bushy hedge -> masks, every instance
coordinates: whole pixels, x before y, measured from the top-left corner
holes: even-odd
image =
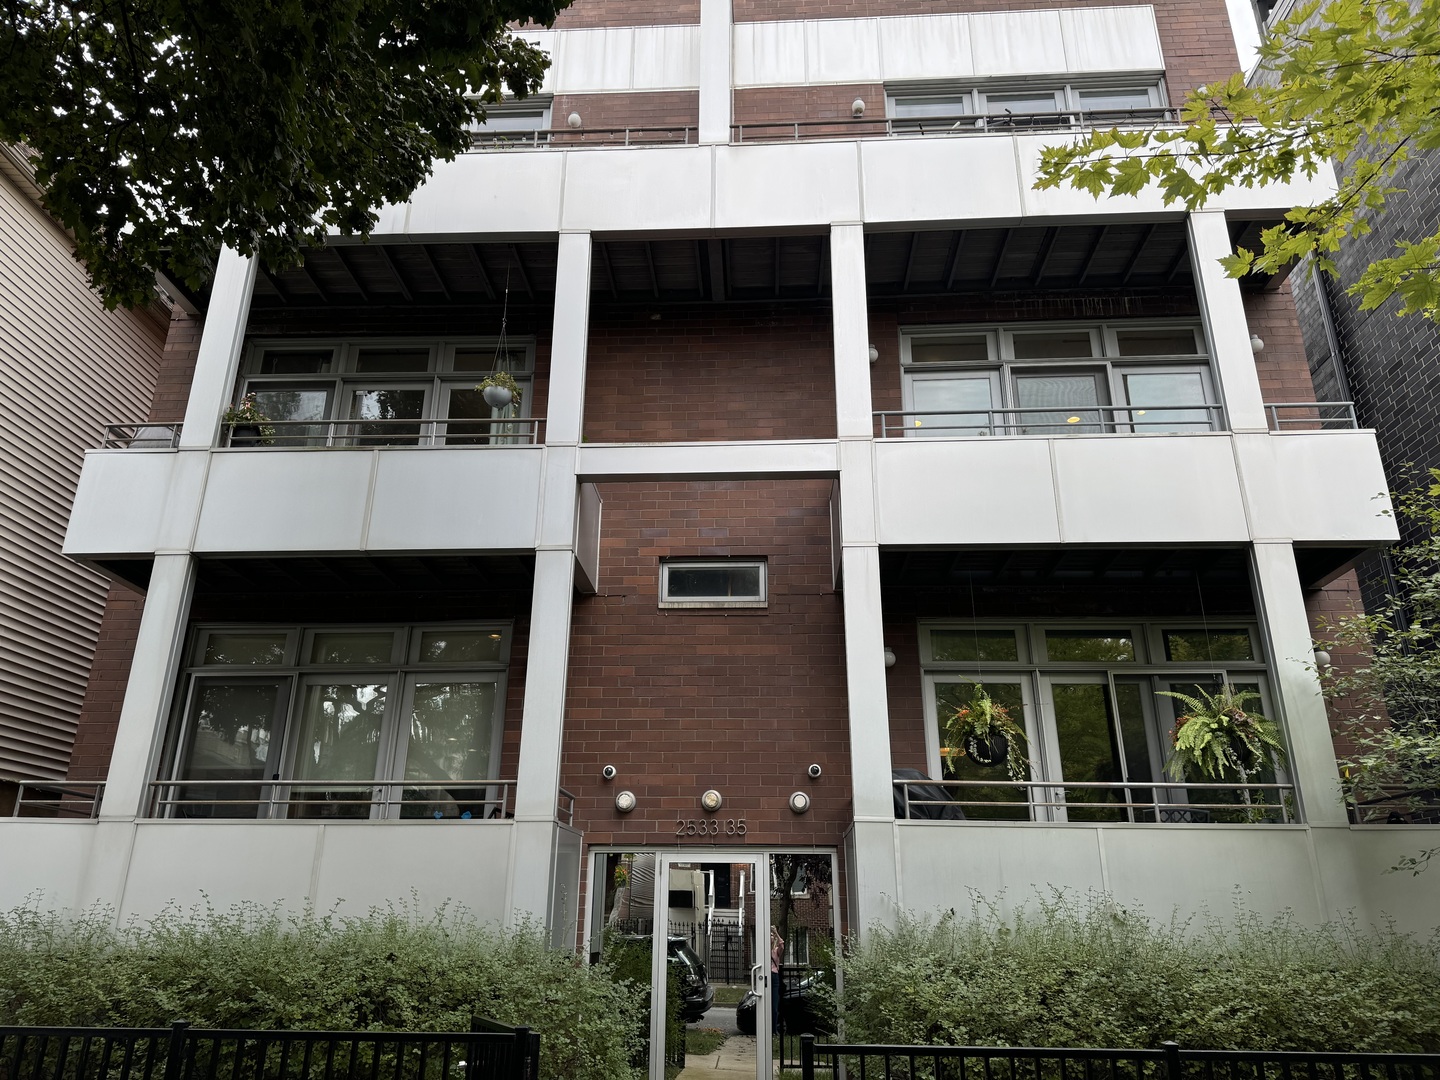
[[[571,954],[549,949],[537,928],[497,932],[454,910],[423,917],[412,911],[373,911],[365,917],[289,916],[267,908],[243,906],[227,911],[167,912],[147,922],[116,928],[111,913],[99,910],[68,918],[30,906],[0,914],[0,1024],[162,1026],[180,1018],[200,1027],[467,1031],[472,1013],[510,1025],[528,1025],[541,1033],[542,1072],[545,1077],[602,1080],[630,1077],[641,1002],[629,987],[613,981],[605,966],[585,967]]]
[[[1306,929],[1287,917],[1270,919],[1238,908],[1233,914],[1159,924],[1101,897],[1078,900],[1061,896],[1037,903],[1024,914],[1003,918],[994,906],[976,902],[968,915],[948,914],[935,919],[903,919],[896,930],[876,929],[843,959],[846,1042],[1074,1047],[1154,1047],[1171,1038],[1188,1048],[1424,1052],[1440,1052],[1440,940],[1420,941],[1389,929],[1362,932],[1348,924]]]

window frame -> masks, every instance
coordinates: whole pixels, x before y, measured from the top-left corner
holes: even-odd
[[[1203,324],[1197,316],[1174,319],[1148,319],[1105,321],[1045,321],[1028,323],[903,326],[899,332],[903,410],[908,413],[918,413],[914,392],[916,382],[976,377],[984,373],[992,377],[992,393],[998,403],[992,406],[992,422],[986,432],[956,434],[937,429],[926,433],[913,417],[904,417],[905,437],[1027,437],[1026,426],[1051,427],[1055,425],[1027,425],[1019,403],[1019,380],[1029,374],[1062,373],[1070,367],[1098,373],[1100,385],[1109,400],[1100,404],[1100,431],[1040,433],[1029,437],[1055,437],[1066,434],[1142,435],[1211,434],[1226,431],[1226,417]],[[1161,430],[1159,424],[1134,424],[1125,376],[1134,373],[1199,374],[1207,400],[1203,404],[1180,406],[1205,413],[1206,430]],[[1015,336],[1083,331],[1090,333],[1091,356],[1015,359]],[[1184,354],[1120,356],[1120,334],[1136,331],[1189,329],[1198,352]],[[973,339],[984,336],[988,359],[941,362],[913,360],[915,344],[944,344],[949,339]],[[1176,421],[1176,425],[1195,424],[1200,421]]]
[[[662,609],[734,609],[741,608],[760,609],[768,606],[770,585],[767,556],[706,557],[677,556],[660,559],[658,606]],[[758,597],[694,597],[673,600],[668,594],[669,575],[672,568],[703,568],[757,567],[759,571],[759,584]]]
[[[294,338],[258,337],[247,341],[231,404],[236,403],[257,388],[275,392],[291,384],[307,390],[329,389],[324,418],[309,422],[322,429],[320,436],[296,436],[287,441],[281,428],[272,448],[380,446],[379,436],[356,436],[351,425],[364,422],[349,417],[353,391],[397,388],[425,390],[418,436],[397,436],[394,445],[406,447],[530,444],[530,437],[496,426],[493,439],[471,434],[452,444],[448,439],[450,394],[455,389],[472,389],[490,372],[455,370],[456,352],[497,349],[501,342],[495,337],[425,337],[379,336],[298,341]],[[532,418],[535,379],[536,339],[527,337],[507,341],[499,369],[509,372],[522,389],[520,405],[491,410],[491,420]],[[429,350],[426,371],[364,372],[356,370],[361,350]],[[268,374],[260,371],[266,353],[312,353],[331,350],[329,370],[320,373]],[[341,425],[338,435],[331,425]]]
[[[295,817],[299,802],[290,802],[288,783],[295,782],[306,686],[359,681],[388,684],[387,700],[378,735],[374,780],[377,790],[370,795],[368,819],[399,820],[403,806],[405,710],[413,699],[413,684],[443,677],[456,681],[495,683],[495,713],[492,720],[491,777],[466,779],[496,781],[499,777],[506,716],[506,700],[514,624],[507,620],[475,620],[398,624],[256,624],[206,623],[193,625],[171,710],[157,782],[193,786],[203,783],[180,776],[187,748],[193,745],[195,688],[210,678],[257,679],[288,684],[272,720],[270,745],[275,748],[256,787],[279,790],[282,801],[275,804],[277,818]],[[286,646],[283,664],[204,664],[205,644],[217,633],[285,634]],[[374,663],[320,663],[309,660],[316,634],[393,631],[390,659]],[[496,660],[427,662],[419,658],[420,640],[425,632],[450,629],[502,634]],[[390,805],[377,791],[384,786],[401,788],[401,798]],[[261,794],[253,818],[270,818],[268,795]],[[159,816],[176,819],[185,802],[162,807]],[[212,820],[248,820],[248,817],[216,817]],[[486,797],[494,800],[496,787]]]
[[[922,133],[927,120],[951,121],[949,130],[980,130],[1030,126],[1054,126],[1078,123],[1079,114],[1095,113],[1106,116],[1141,109],[1163,110],[1169,106],[1164,72],[1115,72],[1096,75],[953,80],[889,83],[885,88],[886,116],[896,131]],[[990,111],[990,98],[1011,94],[1053,95],[1054,108],[1047,113],[1015,113],[1018,122],[1011,123],[1003,113]],[[1082,93],[1144,93],[1149,104],[1128,109],[1083,109],[1081,101]],[[936,109],[953,104],[946,112],[906,113],[913,107]],[[1038,118],[1032,124],[1025,121],[1031,116]]]

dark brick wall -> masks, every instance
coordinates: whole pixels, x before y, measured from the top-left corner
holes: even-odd
[[[835,437],[834,366],[830,311],[822,306],[739,304],[731,305],[609,308],[593,306],[587,358],[585,437],[588,441],[678,441],[831,438]]]
[[[586,131],[619,128],[654,128],[697,127],[699,108],[698,90],[671,91],[573,94],[556,95],[552,103],[551,126],[555,129],[565,128],[568,117],[573,111],[581,116],[582,126],[573,137],[569,135],[557,135],[557,142],[584,144]],[[697,138],[692,130],[690,142]]]
[[[830,480],[605,484],[599,594],[576,599],[572,634],[562,784],[577,795],[576,823],[590,844],[673,844],[676,819],[705,818],[697,799],[709,787],[720,789],[727,802],[717,818],[746,818],[749,832],[740,842],[756,845],[838,845],[850,815],[847,705],[841,597],[832,589],[829,512]],[[769,605],[764,610],[659,610],[659,563],[664,556],[763,555],[769,559]],[[636,792],[640,806],[628,816],[614,810],[614,793],[622,788]],[[803,816],[791,813],[785,801],[796,789],[812,794],[813,808]],[[599,775],[604,764],[615,764],[620,776],[607,784]],[[825,775],[811,782],[804,771],[811,762],[821,763]]]
[[[806,87],[764,87],[735,89],[732,96],[732,122],[738,125],[750,125],[793,122],[799,120],[844,120],[846,124],[833,127],[826,125],[801,129],[801,138],[846,132],[859,136],[879,136],[885,134],[884,121],[886,106],[883,84],[847,84]],[[787,135],[780,128],[758,127],[742,134],[744,138],[761,137],[770,139]],[[856,125],[852,119],[852,105],[857,98],[866,103],[866,115],[872,123]]]
[[[1268,403],[1317,401],[1294,302],[1291,282],[1287,281],[1278,290],[1244,294],[1244,303],[1247,320],[1251,333],[1259,336],[1265,344],[1261,352],[1254,355],[1263,399]]]
[[[76,781],[102,781],[107,773],[135,645],[144,600],[142,595],[119,584],[111,584],[94,657],[78,722],[67,778]]]

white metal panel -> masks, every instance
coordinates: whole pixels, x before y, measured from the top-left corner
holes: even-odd
[[[555,93],[576,93],[625,91],[630,88],[634,45],[634,27],[606,27],[563,31],[555,78]]]
[[[969,17],[950,15],[927,15],[878,19],[883,79],[887,81],[966,78],[974,74]]]
[[[97,899],[113,903],[114,896],[90,897],[83,892],[83,879],[93,853],[97,831],[92,823],[59,819],[20,819],[0,818],[0,851],[4,852],[4,873],[0,873],[0,910],[6,911],[32,904],[46,911],[76,911]]]
[[[1050,74],[1064,72],[1066,68],[1059,16],[1056,11],[1025,11],[982,13],[970,15],[970,24],[975,73],[981,75]]]
[[[702,229],[711,226],[712,159],[708,152],[697,148],[631,149],[622,153],[596,153],[576,152],[567,154],[564,229],[600,231],[635,228],[643,220],[647,229]]]
[[[505,549],[526,549],[536,545],[536,506],[540,493],[540,464],[545,451],[540,447],[498,448],[389,450],[378,453],[366,546],[370,551]]]
[[[825,19],[807,21],[805,38],[807,83],[813,84],[870,82],[876,80],[881,69],[878,25],[876,19]]]
[[[215,452],[194,547],[197,552],[355,551],[365,548],[364,531],[375,453],[357,450],[319,451],[249,451]]]
[[[293,912],[303,910],[309,897],[312,873],[326,827],[320,823],[280,822],[192,822],[149,820],[136,823],[133,847],[118,914],[121,920],[131,917],[145,919],[174,904],[184,908],[207,901],[221,912],[244,901]],[[378,859],[368,863],[372,876],[390,881],[389,872],[377,873]]]
[[[558,62],[557,52],[561,38],[560,32],[552,30],[526,30],[514,33],[516,37],[534,44],[551,58],[551,64],[544,74],[542,83],[539,89],[539,93],[550,94],[555,92],[555,79]]]
[[[1221,435],[1179,435],[1175,436],[1077,436],[1052,439],[1062,536],[1067,543],[1171,543],[1243,542],[1250,539],[1229,438]]]
[[[1344,431],[1305,433],[1296,431],[1283,434],[1235,435],[1236,456],[1245,491],[1252,530],[1256,538],[1364,544],[1390,543],[1398,536],[1374,434]]]
[[[542,151],[506,151],[502,152],[465,154],[451,162],[437,162],[432,177],[413,195],[407,219],[384,233],[423,236],[491,233],[510,234],[555,232],[559,226],[564,154]]]
[[[715,227],[722,228],[752,226],[817,225],[860,220],[858,153],[854,143],[801,145],[725,146],[715,147]]]
[[[733,80],[736,87],[779,85],[803,85],[806,81],[806,43],[805,24],[799,21],[768,21],[756,23],[736,23],[733,29]]]
[[[1163,71],[1165,66],[1153,6],[1140,6],[1097,8],[1063,8],[1058,11],[1068,70],[1073,73],[1139,71]]]
[[[1054,544],[1061,540],[1047,439],[979,440],[899,439],[877,442],[874,447],[879,536],[881,545],[950,544]]]
[[[968,220],[1018,217],[1023,211],[1013,143],[1008,137],[969,137],[961,138],[901,138],[859,142],[866,222],[962,222]]]
[[[665,90],[698,88],[700,81],[700,35],[698,26],[690,25],[635,27],[633,41],[633,71],[630,88],[637,90]]]
[[[152,553],[157,549],[160,526],[169,491],[170,478],[178,454],[173,451],[115,451],[95,450],[86,454],[64,543],[65,554],[80,557],[143,553]]]

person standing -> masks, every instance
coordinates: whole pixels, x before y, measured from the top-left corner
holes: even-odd
[[[770,944],[770,969],[771,973],[770,990],[772,1021],[771,1036],[779,1034],[779,1017],[781,992],[780,969],[785,947],[785,940],[776,927],[772,926]]]

